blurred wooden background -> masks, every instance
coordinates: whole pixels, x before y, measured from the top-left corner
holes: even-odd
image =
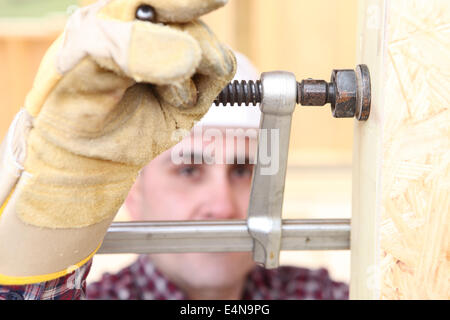
[[[299,80],[310,77],[329,80],[332,68],[355,68],[355,49],[357,0],[336,1],[332,0],[285,0],[281,1],[265,0],[230,0],[229,4],[224,8],[208,15],[204,18],[220,38],[234,49],[247,55],[261,71],[284,70],[294,72]],[[63,27],[60,20],[54,16],[37,19],[0,21],[0,98],[1,104],[0,137],[3,137],[13,116],[23,104],[24,98],[31,85],[40,60],[46,49]],[[290,163],[310,164],[347,165],[351,163],[352,130],[352,120],[332,118],[329,106],[321,108],[302,108],[294,113],[294,120],[291,143]],[[91,0],[80,0],[83,5]]]

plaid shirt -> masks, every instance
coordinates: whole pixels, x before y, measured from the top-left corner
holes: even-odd
[[[85,265],[64,277],[59,278],[51,281],[41,283],[22,286],[0,286],[0,300],[78,300],[85,299],[86,295],[86,279],[92,264],[92,260]]]
[[[281,267],[271,271],[260,267],[255,267],[248,275],[242,299],[247,300],[326,299],[348,299],[348,288],[346,284],[333,281],[325,269],[312,270],[292,267]],[[183,292],[160,272],[155,267],[147,256],[142,255],[133,264],[116,274],[105,274],[100,281],[87,286],[87,299],[116,300],[183,300],[187,298]],[[86,277],[90,269],[91,261],[89,263],[68,276],[45,283],[23,286],[0,287],[0,299],[86,299]]]

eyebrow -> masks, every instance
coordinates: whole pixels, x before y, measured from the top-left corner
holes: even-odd
[[[204,157],[203,153],[199,152],[191,152],[188,154],[183,154],[182,156],[183,160],[187,160],[188,158],[190,164],[198,164],[204,163],[205,158]],[[168,153],[164,159],[165,164],[166,163],[171,164],[171,153]]]
[[[205,162],[213,162],[213,158],[205,158],[204,154],[200,152],[191,152],[191,153],[183,155],[183,159],[185,160],[189,160],[189,162],[185,162],[184,164],[204,164],[209,165]],[[225,161],[228,162],[225,164],[242,165],[247,165],[251,164],[252,165],[254,164],[254,160],[252,159],[247,155],[240,157],[235,155],[232,161],[234,162]],[[166,164],[172,164],[171,158],[171,154],[169,154],[164,159]]]
[[[239,157],[235,156],[233,160],[233,164],[238,165],[246,165],[253,164],[249,156],[245,155],[247,156],[241,157]],[[241,161],[237,161],[239,160],[243,160],[243,162]]]

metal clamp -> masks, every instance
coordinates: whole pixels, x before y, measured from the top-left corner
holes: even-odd
[[[349,250],[350,232],[350,220],[282,220],[282,207],[292,118],[292,114],[297,103],[306,106],[322,106],[330,102],[333,116],[339,118],[354,117],[361,122],[367,120],[370,114],[371,100],[370,74],[366,65],[358,65],[356,70],[333,70],[330,84],[322,80],[307,79],[297,84],[294,74],[280,71],[276,72],[264,73],[260,81],[236,81],[227,85],[215,101],[215,105],[224,104],[261,104],[262,116],[258,150],[263,147],[270,148],[275,145],[276,154],[271,154],[271,160],[277,161],[274,173],[272,164],[268,167],[259,158],[255,167],[247,221],[231,221],[201,222],[157,222],[115,223],[110,228],[99,253],[152,253],[175,252],[212,252],[253,251],[254,260],[268,268],[278,268],[280,250]]]
[[[322,106],[329,103],[334,117],[339,118],[350,118],[354,117],[359,121],[366,121],[370,115],[371,99],[371,91],[370,74],[366,65],[358,65],[355,70],[333,70],[330,83],[323,80],[307,79],[298,84],[293,73],[279,71],[262,74],[261,81],[235,81],[227,85],[214,102],[216,105],[237,104],[254,105],[261,103],[262,118],[258,149],[263,147],[270,148],[275,143],[279,146],[277,156],[271,155],[272,159],[278,161],[278,172],[268,172],[259,158],[256,165],[253,178],[247,225],[254,242],[253,249],[254,260],[268,268],[276,268],[279,264],[280,245],[282,237],[282,224],[281,219],[284,189],[292,115],[297,103],[306,106]],[[262,141],[268,134],[269,129],[270,139]]]

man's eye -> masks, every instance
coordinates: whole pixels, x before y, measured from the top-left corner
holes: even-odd
[[[156,13],[155,9],[151,6],[147,5],[142,5],[140,6],[139,6],[136,12],[136,19],[143,21],[154,22],[156,22]]]
[[[251,165],[238,165],[234,167],[232,171],[233,176],[242,177],[251,177],[253,172],[253,166]]]
[[[198,175],[200,170],[194,166],[186,166],[188,167],[183,167],[177,170],[180,175],[190,177]]]

